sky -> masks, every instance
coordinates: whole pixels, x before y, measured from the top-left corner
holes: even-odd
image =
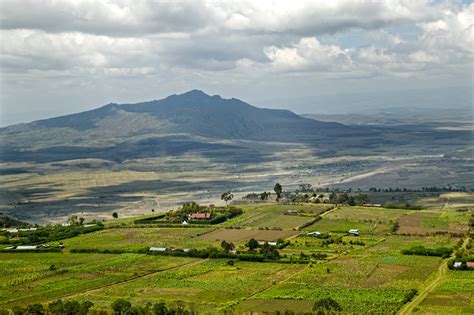
[[[405,95],[401,100],[410,106],[429,106],[432,100],[443,100],[444,106],[458,106],[453,90],[472,103],[474,40],[474,4],[470,1],[381,0],[377,1],[350,0],[276,1],[152,1],[132,0],[100,1],[2,0],[0,6],[0,121],[2,126],[91,109],[111,102],[124,103],[147,101],[198,88],[211,95],[218,94],[224,97],[235,97],[261,107],[287,108],[299,113],[356,112],[360,106],[359,98],[364,100],[366,107],[383,109],[389,97]]]

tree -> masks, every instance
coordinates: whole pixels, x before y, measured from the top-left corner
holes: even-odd
[[[168,309],[166,306],[165,302],[160,302],[153,305],[153,313],[156,315],[165,315],[169,314]]]
[[[224,239],[221,244],[221,246],[226,253],[228,253],[234,250],[235,249],[235,245],[234,244],[230,242],[226,242]]]
[[[84,225],[83,224],[85,220],[85,218],[81,217],[80,216],[78,224],[80,225]]]
[[[299,190],[302,192],[308,192],[312,191],[312,185],[308,183],[304,183],[299,185]]]
[[[78,225],[78,219],[77,215],[73,215],[69,217],[67,221],[67,223],[69,223],[71,225]]]
[[[324,298],[315,302],[313,306],[313,311],[318,311],[318,313],[322,313],[322,314],[330,312],[338,312],[342,311],[342,308],[334,299],[330,298]]]
[[[233,199],[234,195],[233,197],[233,194],[230,191],[222,193],[221,198],[222,201],[223,199],[226,203],[227,206],[228,204],[228,202]]]
[[[32,305],[28,305],[26,313],[30,315],[41,315],[45,314],[45,312],[43,306],[40,304],[30,304]]]
[[[248,241],[247,245],[249,248],[249,250],[254,250],[258,248],[259,246],[258,241],[254,240],[256,239],[253,239],[253,238]]]
[[[64,305],[62,301],[63,300],[58,300],[54,302],[51,302],[48,306],[49,313],[53,315],[61,315],[65,314],[64,309]]]
[[[282,188],[281,184],[277,183],[276,183],[274,187],[274,190],[277,195],[277,200],[279,200],[281,198]]]
[[[117,219],[118,217],[118,213],[116,212],[115,211],[112,215],[113,218]]]
[[[124,299],[118,299],[114,301],[111,306],[115,314],[120,315],[124,314],[129,311],[130,311],[132,307],[130,302]]]

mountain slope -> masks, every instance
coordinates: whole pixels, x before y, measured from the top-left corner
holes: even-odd
[[[325,137],[346,134],[353,134],[356,130],[337,123],[321,122],[299,116],[290,111],[258,108],[236,99],[224,99],[219,96],[210,96],[197,89],[180,95],[173,95],[161,100],[134,104],[110,104],[94,110],[4,128],[0,129],[0,136],[5,148],[37,149],[55,146],[101,146],[142,139],[151,136],[158,136],[184,134],[215,139],[232,139],[289,142],[314,141]]]

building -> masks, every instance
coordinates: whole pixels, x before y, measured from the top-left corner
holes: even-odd
[[[458,262],[454,262],[453,267],[456,268],[460,268],[462,266],[462,262],[456,261]]]
[[[359,236],[359,232],[358,229],[350,229],[348,232],[349,235],[354,236]]]
[[[17,250],[27,250],[36,249],[40,248],[40,245],[21,245],[16,247]]]
[[[474,268],[474,262],[470,261],[466,262],[467,269],[468,268]]]
[[[209,213],[193,213],[188,215],[188,218],[192,220],[199,219],[209,219],[211,218],[211,214]]]
[[[322,234],[318,231],[313,231],[315,232],[310,232],[305,235],[316,237],[322,236],[320,235]]]
[[[167,248],[163,247],[151,247],[150,246],[149,251],[154,252],[163,252],[167,251]]]
[[[270,241],[269,240],[268,245],[272,246],[276,246],[277,244],[277,242],[275,241]]]

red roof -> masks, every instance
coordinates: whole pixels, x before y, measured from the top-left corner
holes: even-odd
[[[211,214],[207,213],[192,213],[194,214],[190,214],[190,218],[193,219],[209,219],[211,218]]]
[[[466,266],[469,268],[474,268],[474,262],[466,262]]]

